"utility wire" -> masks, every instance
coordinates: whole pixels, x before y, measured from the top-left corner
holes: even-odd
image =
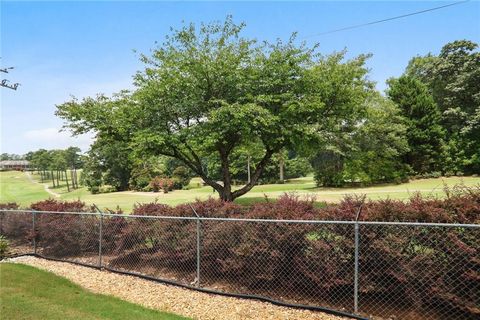
[[[307,36],[302,39],[304,39],[313,37],[318,36],[344,31],[362,27],[381,23],[389,21],[403,18],[424,13],[441,9],[465,3],[471,0],[464,0],[466,1],[461,1],[453,3],[446,5],[436,7],[427,9],[406,14],[392,17],[380,20],[354,25],[342,28],[332,30],[320,33]]]

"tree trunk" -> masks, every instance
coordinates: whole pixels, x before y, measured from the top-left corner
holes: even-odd
[[[72,189],[76,189],[79,187],[76,185],[75,176],[74,178],[74,173],[73,169],[70,170],[70,174]]]
[[[57,170],[56,172],[57,186],[58,188],[60,186],[59,171]]]
[[[220,199],[230,202],[248,192],[255,186],[264,170],[264,169],[274,153],[279,151],[282,146],[278,146],[273,150],[267,149],[263,157],[258,164],[254,167],[255,169],[251,177],[251,181],[239,189],[232,192],[231,187],[231,180],[229,168],[228,153],[228,149],[219,150],[222,163],[222,170],[223,186],[217,182],[208,177],[202,167],[200,159],[194,153],[194,160],[190,159],[174,148],[172,148],[172,153],[164,153],[164,155],[170,156],[179,159],[188,167],[202,178],[206,184],[210,186],[219,193]]]
[[[74,167],[74,176],[76,188],[78,188],[78,179],[77,174],[76,167]]]
[[[234,200],[231,189],[231,179],[229,165],[228,153],[224,150],[222,150],[224,149],[220,150],[220,154],[222,173],[223,187],[221,192],[219,192],[220,197],[223,201],[227,201],[230,202]]]
[[[280,155],[279,164],[279,172],[280,170],[279,174],[280,180],[283,184],[284,180],[284,160],[283,155]]]
[[[267,150],[264,156],[260,162],[256,165],[254,173],[252,178],[251,181],[244,186],[240,189],[233,192],[232,193],[233,200],[245,194],[249,191],[255,186],[264,170],[264,169],[274,153],[274,151],[272,150]]]
[[[68,175],[66,169],[65,172],[65,179],[67,187],[67,192],[70,192],[70,189],[68,179]]]
[[[251,158],[250,155],[249,155],[247,159],[247,171],[248,179],[247,183],[250,183],[251,182],[251,178],[250,163]]]
[[[230,173],[228,165],[228,159],[225,159],[225,155],[221,155],[222,163],[222,170],[224,186],[223,187],[210,179],[208,179],[203,173],[202,177],[206,183],[213,187],[219,194],[221,200],[230,202],[239,197],[243,195],[249,191],[255,186],[259,179],[264,169],[268,162],[271,158],[274,152],[268,149],[260,162],[255,166],[255,170],[252,177],[251,176],[251,181],[244,186],[240,189],[232,192],[231,190],[230,177]]]
[[[219,196],[222,201],[231,202],[235,199],[231,191],[227,191],[223,190],[224,191],[219,191]]]
[[[55,188],[55,178],[53,173],[53,169],[51,172],[51,176],[53,185],[53,188]]]

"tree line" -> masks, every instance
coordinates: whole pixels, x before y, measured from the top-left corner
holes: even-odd
[[[51,150],[41,149],[27,153],[23,158],[30,161],[30,167],[38,172],[42,183],[46,181],[51,181],[53,188],[60,186],[61,181],[65,181],[68,193],[73,189],[79,188],[78,168],[79,169],[83,168],[83,161],[81,151],[78,147],[70,147],[64,150]]]
[[[199,27],[191,24],[173,31],[163,44],[153,50],[151,55],[141,55],[145,68],[134,75],[135,90],[121,92],[110,97],[103,95],[71,100],[57,106],[56,115],[65,120],[65,125],[74,135],[95,131],[96,137],[85,162],[85,170],[90,172],[95,184],[110,184],[120,191],[130,188],[137,173],[162,161],[165,172],[181,166],[192,176],[197,176],[217,191],[223,200],[230,201],[248,192],[256,184],[269,181],[272,176],[282,181],[286,172],[298,176],[313,171],[318,185],[328,186],[406,181],[409,177],[448,174],[472,174],[480,172],[480,56],[475,43],[465,40],[445,44],[439,54],[413,58],[402,77],[389,79],[385,97],[376,90],[365,64],[370,55],[361,55],[347,60],[345,51],[324,55],[318,53],[318,45],[308,46],[297,41],[294,33],[287,41],[261,42],[241,36],[245,24],[235,24],[229,16],[223,23],[203,24]],[[240,188],[231,188],[239,182]]]

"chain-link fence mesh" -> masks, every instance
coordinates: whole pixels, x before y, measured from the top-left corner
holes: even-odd
[[[222,221],[204,221],[202,225],[201,285],[220,291],[263,296],[279,301],[316,306],[320,305],[353,312],[353,287],[351,286],[354,272],[354,256],[353,225],[315,224],[305,223]]]
[[[103,243],[102,254],[105,267],[115,270],[135,273],[171,281],[186,285],[194,284],[196,276],[196,222],[191,220],[175,220],[156,218],[144,218],[140,217],[132,218],[104,217],[103,232]]]
[[[95,266],[99,260],[99,237],[100,221],[97,215],[89,214],[79,214],[75,213],[69,214],[41,213],[35,213],[35,227],[36,253],[45,257],[77,262]]]
[[[352,222],[288,221],[178,217],[136,216],[100,214],[0,211],[0,233],[8,238],[15,253],[35,253],[45,257],[103,267],[112,270],[142,275],[187,286],[203,288],[222,293],[260,296],[285,303],[326,307],[334,310],[367,316],[376,319],[478,319],[480,315],[480,225],[417,224]]]
[[[360,225],[359,266],[359,310],[367,314],[379,315],[404,319],[480,319],[480,228],[447,227],[400,225]]]
[[[31,212],[17,212],[11,213],[7,211],[0,211],[0,235],[4,236],[9,242],[10,255],[16,255],[33,253],[33,216]]]

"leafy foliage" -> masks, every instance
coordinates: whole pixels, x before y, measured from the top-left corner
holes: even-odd
[[[179,189],[180,189],[188,185],[191,179],[190,173],[189,172],[187,168],[183,166],[178,166],[180,167],[175,168],[172,174],[172,178],[174,182],[174,188]]]
[[[447,142],[445,170],[453,172],[462,171],[469,173],[480,173],[480,150],[478,146],[480,142],[480,55],[478,44],[467,40],[458,40],[447,44],[442,48],[439,55],[429,54],[423,57],[416,57],[411,60],[405,73],[409,76],[414,77],[426,84],[441,112],[441,122],[447,133]]]
[[[407,180],[410,172],[408,165],[404,164],[402,159],[409,149],[406,134],[407,129],[400,111],[393,103],[378,95],[372,94],[366,102],[365,112],[363,116],[344,138],[333,139],[327,147],[310,158],[314,168],[315,178],[317,185],[338,187],[347,184],[356,184],[367,185],[382,182],[401,182]]]
[[[161,190],[165,193],[169,193],[168,192],[173,190],[174,186],[175,183],[173,179],[158,176],[154,178],[150,181],[149,187],[153,190],[151,191],[157,192]]]
[[[315,298],[327,299],[334,293],[350,293],[353,287],[354,242],[352,225],[259,223],[212,221],[202,221],[202,273],[209,276],[208,281],[221,281],[222,286],[243,287],[255,292],[261,284],[273,296],[282,296],[286,287],[293,294],[308,299],[305,292],[315,292]],[[407,306],[424,305],[448,306],[449,311],[473,319],[478,313],[472,298],[478,291],[478,231],[464,229],[361,225],[361,249],[362,281],[369,284],[361,292],[370,296],[395,297]],[[347,197],[340,203],[316,209],[313,199],[302,199],[296,195],[284,195],[275,202],[258,203],[250,207],[242,207],[234,203],[211,199],[172,207],[156,203],[136,205],[134,215],[194,216],[193,210],[202,217],[233,217],[287,219],[354,220],[357,216],[361,204],[363,208],[359,217],[363,221],[394,221],[480,223],[480,189],[458,186],[452,189],[445,189],[446,199],[424,198],[415,193],[408,202],[394,200],[366,201],[364,197]],[[110,217],[104,218],[103,243],[104,253],[109,255],[109,267],[130,269],[134,260],[136,271],[148,273],[159,268],[181,277],[186,272],[190,274],[196,269],[196,220],[187,220]],[[98,242],[97,221],[90,216],[39,214],[38,227],[36,231],[37,243],[44,254],[56,257],[75,257],[80,253],[96,254]],[[31,205],[36,208],[54,210],[87,210],[80,202],[67,203],[51,200]],[[10,220],[3,221],[4,230],[18,232],[22,220]],[[419,286],[431,294],[418,295],[416,290],[408,290]],[[452,285],[452,281],[461,281],[463,286]],[[30,224],[24,226],[31,229],[31,215],[27,214]]]
[[[4,235],[0,235],[0,260],[1,260],[6,257],[7,253],[9,249],[9,242]]]
[[[397,79],[393,79],[389,80],[389,89],[387,93],[390,99],[398,105],[402,114],[406,120],[407,128],[406,134],[410,150],[405,156],[405,162],[410,165],[416,173],[422,173],[434,171],[440,169],[440,160],[444,145],[443,141],[445,134],[441,124],[440,126],[441,115],[432,97],[429,93],[427,87],[418,80],[407,76],[403,76]]]
[[[67,120],[66,125],[76,134],[91,131],[97,132],[97,139],[113,139],[128,143],[126,150],[132,150],[137,155],[163,155],[179,159],[193,172],[218,191],[222,199],[230,201],[248,192],[259,180],[273,155],[285,148],[295,149],[304,142],[326,139],[327,133],[353,124],[358,110],[373,85],[366,79],[367,71],[364,65],[367,55],[344,62],[345,51],[321,58],[315,51],[316,47],[297,46],[294,35],[286,42],[256,44],[256,40],[249,40],[239,36],[244,25],[236,25],[228,18],[223,24],[215,23],[201,26],[198,30],[193,24],[172,32],[161,47],[154,50],[151,56],[141,56],[146,68],[135,76],[136,90],[130,94],[123,93],[110,99],[103,96],[85,99],[81,102],[74,100],[57,106],[57,115]],[[251,181],[238,190],[231,191],[232,179],[231,163],[235,152],[251,144],[258,145],[261,155],[253,165]],[[206,169],[207,157],[214,157],[220,166],[222,184],[218,183]]]

